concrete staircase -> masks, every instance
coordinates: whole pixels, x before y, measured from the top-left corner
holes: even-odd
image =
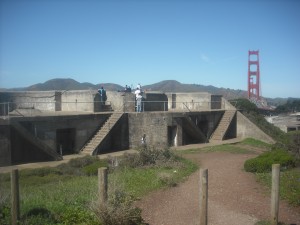
[[[236,113],[236,110],[226,110],[218,125],[218,126],[212,135],[210,139],[210,141],[222,141],[232,120]]]
[[[207,139],[207,137],[205,135],[197,125],[192,121],[190,117],[186,116],[184,118],[183,128],[184,126],[186,129],[190,129],[191,130],[194,137],[197,141],[201,142],[205,142]]]
[[[113,113],[104,124],[103,126],[99,128],[99,129],[96,133],[89,141],[81,150],[82,155],[83,154],[92,155],[96,155],[97,153],[97,148],[109,133],[110,131],[115,125],[121,117],[122,117],[123,113]]]
[[[36,137],[32,134],[24,127],[18,122],[12,122],[11,125],[18,131],[20,135],[28,141],[46,154],[50,156],[55,160],[61,160],[64,158],[54,150],[51,148],[38,138]]]

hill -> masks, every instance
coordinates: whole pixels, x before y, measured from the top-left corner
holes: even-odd
[[[242,98],[246,98],[247,96],[247,91],[229,89],[223,88],[218,88],[210,85],[206,86],[198,84],[183,84],[177,81],[173,80],[166,80],[151,85],[147,85],[143,87],[144,89],[149,90],[157,91],[170,92],[178,92],[208,92],[212,94],[221,95],[228,99]]]
[[[45,82],[32,85],[28,87],[22,88],[15,88],[9,89],[7,90],[14,91],[39,91],[60,90],[81,90],[98,89],[102,86],[104,86],[108,90],[116,91],[122,89],[123,89],[123,87],[119,85],[110,83],[101,84],[97,84],[95,85],[87,82],[81,83],[76,81],[76,80],[68,78],[64,79],[65,78],[58,78],[56,79],[52,79]],[[4,91],[3,88],[2,91]]]
[[[212,94],[221,95],[228,99],[243,98],[247,97],[247,91],[229,89],[223,88],[218,88],[210,85],[208,86],[197,84],[184,84],[179,82],[175,80],[166,80],[160,82],[148,85],[143,86],[144,91],[145,90],[159,91],[166,92],[172,92],[176,93],[183,92],[208,92]],[[65,78],[59,78],[55,79],[52,79],[45,82],[32,85],[28,87],[22,88],[2,89],[1,91],[9,90],[10,91],[38,91],[61,90],[79,90],[98,89],[102,86],[104,86],[106,90],[113,91],[122,90],[125,88],[122,86],[117,84],[109,83],[96,84],[96,85],[87,82],[81,83],[76,81],[76,80],[68,78],[64,79]]]
[[[148,85],[144,85],[142,89],[147,90],[178,93],[181,92],[207,92],[212,94],[221,95],[228,99],[247,98],[247,91],[241,90],[237,90],[226,88],[220,88],[210,85],[207,86],[198,84],[184,84],[179,82],[175,80],[165,80],[160,82]],[[36,91],[59,90],[81,90],[98,89],[102,86],[104,86],[106,90],[113,91],[123,90],[125,88],[120,85],[111,83],[93,84],[85,82],[83,83],[77,82],[76,80],[68,78],[58,78],[56,79],[52,79],[45,82],[32,85],[28,87],[21,88],[3,89],[3,87],[0,91]],[[287,102],[287,99],[282,98],[272,99],[268,98],[267,101],[270,105],[278,106]]]

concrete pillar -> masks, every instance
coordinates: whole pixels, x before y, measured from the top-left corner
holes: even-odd
[[[176,137],[177,135],[177,141],[176,139],[177,143],[177,146],[182,146],[183,142],[183,134],[182,121],[183,120],[179,119],[177,121],[177,132]]]

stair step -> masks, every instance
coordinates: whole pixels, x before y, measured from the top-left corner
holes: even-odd
[[[93,153],[98,146],[100,145],[103,140],[108,134],[113,127],[121,117],[124,114],[120,113],[116,114],[117,113],[113,114],[112,114],[103,125],[103,126],[99,128],[99,129],[96,133],[90,140],[82,149],[82,153],[83,152],[86,154],[93,154]]]
[[[235,115],[236,111],[225,111],[225,112],[222,117],[220,122],[219,122],[218,126],[213,134],[212,133],[211,139],[214,140],[222,140],[231,122],[234,115]]]

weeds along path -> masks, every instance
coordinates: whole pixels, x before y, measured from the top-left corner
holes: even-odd
[[[257,183],[253,174],[245,172],[243,168],[244,161],[255,156],[252,154],[237,154],[222,152],[212,152],[208,153],[196,153],[185,155],[185,157],[192,160],[208,170],[208,177],[209,189],[208,196],[209,200],[208,217],[208,225],[252,225],[261,220],[266,220],[270,219],[270,195],[267,189]],[[152,193],[141,200],[138,205],[142,210],[143,218],[151,225],[195,225],[199,224],[199,171],[190,176],[187,181],[173,188],[162,190]],[[296,208],[289,207],[285,202],[280,201],[279,220],[288,224],[295,224],[300,225],[300,207]]]

